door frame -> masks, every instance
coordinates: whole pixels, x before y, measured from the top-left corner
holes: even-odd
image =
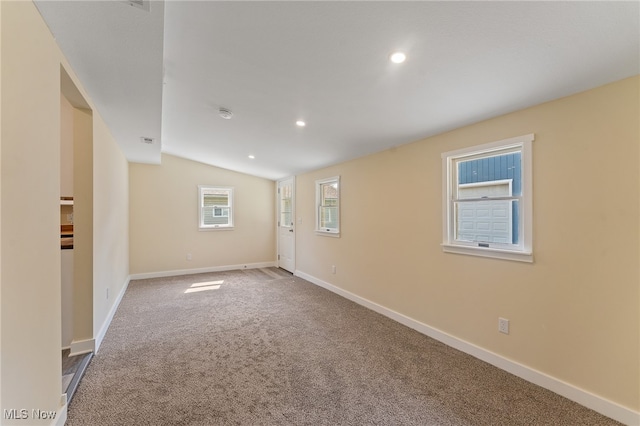
[[[295,213],[296,209],[295,195],[296,193],[296,181],[295,176],[289,176],[289,177],[276,181],[276,189],[275,193],[276,203],[276,238],[277,242],[276,265],[277,267],[281,267],[280,262],[280,248],[281,244],[280,239],[280,185],[284,182],[291,181],[292,192],[291,219],[293,223],[292,228],[294,231],[292,241],[292,254],[293,266],[291,271],[285,268],[281,268],[293,273],[295,272],[296,256],[295,257],[296,249],[296,226],[297,226]]]

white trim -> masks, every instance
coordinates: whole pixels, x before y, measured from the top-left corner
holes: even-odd
[[[338,232],[331,232],[325,231],[317,230],[315,231],[316,235],[321,236],[336,238],[340,238],[340,233]]]
[[[234,203],[235,193],[234,187],[229,186],[207,185],[198,185],[198,227],[199,231],[228,230],[233,230],[235,225],[234,216]],[[219,190],[228,192],[228,205],[227,207],[230,213],[226,216],[220,216],[223,217],[229,217],[228,225],[203,225],[203,191],[208,189]]]
[[[94,352],[95,348],[95,339],[85,339],[87,340],[72,341],[71,343],[70,352],[69,356],[74,356]]]
[[[280,225],[281,214],[280,209],[281,207],[280,202],[281,200],[279,191],[281,183],[291,180],[292,184],[292,194],[291,217],[293,224],[290,226],[294,233],[293,240],[293,270],[295,270],[296,260],[296,243],[297,225],[298,225],[296,217],[296,177],[295,175],[276,181],[276,219],[276,244],[277,242],[276,262],[275,266],[280,267]]]
[[[524,237],[523,243],[524,252],[533,252],[533,156],[532,143],[534,140],[534,134],[521,137],[526,140],[522,145],[522,158],[521,171],[522,175],[521,190],[523,195],[526,194],[521,201],[522,205],[520,221],[521,221],[522,233]]]
[[[129,276],[131,280],[174,276],[195,274],[211,272],[215,272],[235,270],[276,267],[276,261],[271,261],[269,262],[264,262],[247,264],[231,265],[220,266],[200,268],[177,270],[160,271],[156,272],[133,274]]]
[[[399,313],[321,280],[301,271],[297,270],[294,275],[326,289],[345,298],[370,309],[449,346],[468,354],[532,383],[551,391],[608,417],[627,425],[640,425],[640,413],[551,376],[490,351]]]
[[[484,257],[489,257],[498,259],[509,260],[532,263],[534,261],[532,252],[524,252],[512,250],[501,250],[494,247],[482,247],[458,244],[457,245],[442,243],[441,245],[443,252],[468,255]]]
[[[315,181],[315,201],[316,205],[315,230],[316,235],[339,237],[341,230],[341,193],[342,191],[340,179],[340,175],[339,175],[328,178],[320,179]],[[334,182],[337,184],[337,220],[338,228],[322,228],[319,226],[320,216],[321,200],[322,196],[320,191],[321,185]]]
[[[125,283],[114,302],[110,310],[95,338],[95,353],[97,353],[101,344],[112,321],[114,316],[125,293],[128,287],[130,281],[130,277],[127,277]]]
[[[527,262],[533,262],[533,218],[532,165],[532,143],[535,139],[534,133],[446,152],[441,154],[442,162],[442,247],[443,252]],[[457,171],[453,163],[461,159],[480,157],[496,152],[502,152],[512,149],[516,149],[522,153],[521,170],[521,188],[518,245],[512,248],[498,245],[488,247],[456,241],[454,234],[454,216],[452,204],[457,186]]]
[[[514,137],[492,142],[459,149],[446,152],[441,154],[441,158],[446,160],[449,157],[458,157],[473,156],[479,154],[486,154],[495,151],[507,149],[514,147],[518,147],[525,142],[533,142],[535,139],[534,133],[530,134]]]

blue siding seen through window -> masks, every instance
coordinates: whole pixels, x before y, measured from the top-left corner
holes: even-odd
[[[516,196],[522,195],[521,152],[491,156],[467,161],[462,161],[458,163],[458,184],[464,184],[484,182],[507,179],[511,179],[513,195]],[[518,233],[519,215],[518,200],[512,202],[512,228],[513,244],[518,244]]]
[[[459,180],[458,184],[463,184],[492,181],[506,179],[513,179],[512,187],[513,191],[513,195],[521,195],[521,153],[517,153],[507,154],[460,162],[458,172]]]

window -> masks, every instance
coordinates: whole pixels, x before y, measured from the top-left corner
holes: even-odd
[[[293,226],[293,185],[290,183],[283,183],[278,189],[280,206],[280,219],[278,223],[279,226],[290,228]]]
[[[339,176],[316,181],[316,233],[338,236],[340,231],[339,224],[340,209],[339,194]]]
[[[232,229],[234,225],[233,222],[233,188],[225,187],[218,187],[198,185],[199,195],[199,230]]]
[[[442,154],[443,166],[443,251],[449,252],[532,262],[532,163],[531,144],[535,137],[531,134]]]

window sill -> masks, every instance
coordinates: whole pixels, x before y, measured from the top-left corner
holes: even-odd
[[[225,231],[234,230],[234,227],[232,226],[228,226],[224,227],[207,227],[205,228],[201,227],[200,226],[199,231],[209,232],[207,231]]]
[[[443,252],[468,255],[493,258],[499,259],[533,263],[533,256],[532,252],[524,252],[497,249],[493,248],[487,248],[455,245],[443,243],[441,244]]]
[[[340,233],[338,232],[330,232],[318,230],[316,230],[316,235],[329,237],[338,238],[340,237]]]

